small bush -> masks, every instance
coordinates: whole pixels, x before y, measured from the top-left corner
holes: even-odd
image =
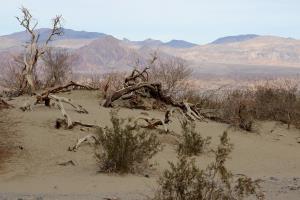
[[[189,160],[186,156],[181,156],[178,163],[176,164],[170,162],[170,169],[164,171],[163,175],[159,179],[160,190],[155,194],[154,200],[209,200],[207,199],[216,200],[239,200],[249,196],[254,196],[258,199],[264,199],[264,196],[260,189],[259,180],[253,180],[250,178],[243,175],[237,177],[225,168],[225,162],[232,150],[232,146],[229,142],[226,131],[224,132],[220,140],[220,144],[215,152],[215,160],[204,170],[199,169],[195,164],[195,160]]]
[[[202,153],[203,153],[206,148],[210,143],[211,138],[210,137],[204,138],[198,133],[195,130],[195,124],[193,123],[184,122],[181,124],[182,128],[182,135],[183,133],[182,139],[178,141],[177,152],[179,153],[177,154],[189,156],[198,155]]]
[[[44,67],[43,68],[43,75],[45,78],[44,83],[45,81],[45,87],[53,87],[59,85],[61,85],[71,78],[72,70],[72,66],[76,59],[76,56],[70,53],[66,50],[64,49],[60,49],[48,48],[45,53],[42,57]]]
[[[114,127],[110,128],[106,128],[104,132],[99,131],[99,140],[101,143],[101,152],[96,154],[97,158],[99,159],[100,169],[101,172],[133,173],[137,171],[139,165],[143,164],[147,164],[147,161],[153,157],[160,149],[160,143],[157,137],[154,133],[149,133],[145,131],[140,130],[139,128],[130,126],[129,123],[125,124],[125,120],[119,119],[117,115],[117,111],[111,111],[111,121]]]
[[[238,89],[230,91],[224,91],[220,94],[216,94],[218,91],[214,94],[204,95],[189,95],[190,99],[192,99],[199,109],[212,111],[206,117],[216,121],[227,123],[247,131],[254,131],[254,124],[255,120],[273,120],[282,122],[287,124],[288,126],[293,125],[297,128],[300,128],[300,99],[298,87],[287,82],[284,84],[272,84],[274,85],[267,84],[259,86],[252,90],[248,89],[244,90]]]

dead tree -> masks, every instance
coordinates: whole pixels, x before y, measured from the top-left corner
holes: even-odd
[[[26,43],[22,61],[24,66],[22,70],[22,83],[20,87],[20,91],[26,92],[27,89],[31,94],[35,92],[36,86],[34,80],[34,72],[36,68],[38,61],[45,52],[49,43],[55,36],[59,36],[63,34],[63,30],[61,24],[62,16],[60,15],[56,16],[53,20],[52,28],[45,42],[41,43],[40,39],[40,35],[36,29],[38,23],[32,16],[28,9],[24,7],[21,8],[22,16],[20,17],[16,17],[20,24],[26,31],[30,35],[30,39],[28,43]]]
[[[197,111],[197,107],[184,101],[178,102],[170,95],[165,94],[162,88],[162,84],[158,82],[149,82],[149,76],[148,71],[151,67],[146,67],[144,70],[140,71],[138,69],[134,69],[132,73],[131,73],[129,77],[125,78],[124,83],[124,87],[121,89],[116,91],[109,96],[107,96],[105,101],[103,105],[105,107],[112,107],[112,103],[117,100],[121,98],[129,99],[135,95],[141,95],[146,97],[150,97],[158,100],[168,105],[181,109],[184,114],[191,120],[202,120],[205,118]],[[157,59],[154,57],[153,62]]]
[[[97,88],[93,88],[89,86],[84,85],[76,83],[72,81],[70,81],[70,82],[66,84],[61,86],[57,86],[49,89],[43,92],[43,93],[36,96],[36,100],[35,104],[39,104],[43,103],[47,106],[50,106],[50,102],[51,98],[48,96],[51,94],[56,94],[61,92],[73,90],[78,89],[93,90],[97,90]]]

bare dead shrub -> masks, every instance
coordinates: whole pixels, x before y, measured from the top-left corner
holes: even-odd
[[[105,98],[114,92],[122,88],[123,87],[123,83],[125,75],[125,73],[123,72],[110,72],[105,74],[104,74],[101,79],[100,79],[98,84],[99,84],[100,91],[104,94],[104,98]]]
[[[15,90],[15,91],[20,89],[22,85],[22,68],[23,66],[15,60],[14,59],[10,59],[12,60],[7,61],[4,67],[3,68],[3,72],[1,78],[1,85],[5,88],[11,90]]]
[[[140,129],[140,128],[131,126],[123,120],[118,118],[117,111],[111,111],[111,121],[114,127],[110,128],[106,128],[104,132],[99,130],[99,137],[100,145],[98,150],[100,150],[96,155],[99,160],[100,170],[103,172],[132,173],[136,172],[141,164],[147,164],[147,161],[153,157],[160,149],[160,144],[157,137],[154,133],[149,133]]]
[[[196,132],[195,127],[195,123],[185,121],[181,123],[182,131],[182,137],[178,142],[177,147],[177,151],[179,155],[183,155],[190,156],[198,155],[204,152],[207,148],[210,143],[211,138],[209,137],[203,138],[200,133]]]
[[[298,90],[296,85],[292,85],[287,82],[283,84],[269,84],[261,85],[252,90],[249,89],[245,90],[238,89],[230,91],[223,91],[223,94],[219,95],[194,95],[193,100],[194,101],[199,103],[196,104],[199,109],[210,109],[215,111],[215,113],[209,117],[214,120],[230,124],[250,132],[254,130],[254,120],[273,120],[282,122],[288,124],[289,128],[291,124],[299,128],[300,114],[300,102]]]
[[[251,99],[252,93],[248,91],[239,90],[235,90],[237,91],[230,92],[224,100],[223,99],[222,105],[223,103],[222,117],[226,122],[242,129],[248,131],[253,131],[254,115],[254,104],[252,98]]]
[[[192,71],[186,64],[184,61],[178,58],[169,58],[171,59],[164,60],[160,59],[151,66],[150,71],[150,78],[154,81],[155,81],[159,80],[162,84],[164,92],[175,97],[181,96],[183,92],[186,88],[187,90],[188,79],[190,78]]]
[[[19,54],[15,55],[11,55],[4,64],[3,70],[0,79],[1,86],[10,91],[15,93],[16,94],[27,93],[29,92],[29,88],[23,88],[24,85],[26,81],[23,76],[24,64],[22,60],[23,58],[23,54]],[[38,74],[35,68],[32,71],[32,80],[33,82],[37,87],[39,90],[40,82],[38,79]]]
[[[300,117],[300,106],[299,108],[300,103],[298,95],[296,86],[287,85],[283,86],[276,86],[278,87],[267,85],[259,86],[255,92],[256,116],[258,119],[267,120],[273,120],[280,121],[286,123],[290,126],[290,124],[295,124],[299,121]]]
[[[45,86],[48,87],[53,87],[59,85],[61,85],[67,82],[68,82],[71,77],[72,71],[72,64],[74,63],[75,57],[75,56],[71,54],[71,53],[64,49],[60,49],[48,48],[43,55],[42,58],[44,66]]]
[[[159,184],[160,188],[153,199],[157,200],[205,200],[209,199],[218,200],[240,200],[252,195],[257,199],[264,199],[264,195],[261,191],[260,180],[255,180],[243,175],[234,175],[225,167],[225,163],[232,150],[232,144],[229,143],[229,140],[226,132],[224,132],[220,140],[220,144],[215,152],[214,150],[215,157],[214,161],[203,170],[197,167],[194,160],[189,160],[186,156],[181,156],[177,164],[171,163],[170,161],[170,169],[164,171],[163,175],[159,178]]]

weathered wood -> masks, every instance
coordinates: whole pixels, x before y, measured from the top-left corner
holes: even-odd
[[[54,95],[50,94],[52,95],[47,96],[50,97],[48,98],[54,100],[54,101],[62,103],[66,103],[70,105],[74,108],[75,108],[76,112],[81,113],[88,114],[88,111],[85,109],[80,105],[79,104],[75,105],[71,99],[63,97],[61,97]]]
[[[71,121],[71,125],[69,126],[67,121],[64,117],[64,119],[59,118],[55,120],[57,121],[56,122],[55,126],[57,129],[61,129],[59,128],[63,127],[67,129],[71,129],[77,126],[85,127],[90,128],[92,128],[98,129],[103,128],[97,125],[83,123],[78,121]]]
[[[78,89],[93,90],[97,90],[97,88],[93,88],[89,86],[84,85],[76,83],[72,81],[70,81],[70,82],[62,86],[57,86],[49,89],[45,91],[41,94],[36,96],[36,104],[42,103],[44,102],[46,106],[50,106],[50,101],[49,96],[50,94],[54,94],[65,91],[70,91],[70,88],[74,89],[73,90],[77,88]]]
[[[84,138],[79,138],[74,146],[68,148],[68,151],[76,151],[83,143],[88,141],[92,139],[93,141],[94,139],[95,143],[99,143],[99,138],[94,134],[90,134],[83,137]]]
[[[13,108],[13,106],[7,103],[7,102],[0,98],[0,110],[5,109]]]

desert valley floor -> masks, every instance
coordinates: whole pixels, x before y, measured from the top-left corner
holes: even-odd
[[[9,101],[15,108],[3,111],[7,126],[11,126],[8,138],[11,144],[4,144],[12,150],[11,156],[0,169],[0,199],[104,199],[137,200],[146,199],[152,196],[157,188],[157,179],[163,170],[168,167],[168,161],[177,161],[173,136],[164,134],[158,135],[164,146],[163,151],[159,152],[151,161],[154,165],[154,169],[145,171],[139,174],[122,175],[97,173],[98,169],[92,145],[84,145],[76,152],[68,152],[68,147],[74,145],[79,138],[87,134],[92,130],[76,128],[72,130],[54,129],[55,120],[61,117],[60,111],[56,108],[50,108],[40,105],[34,107],[33,111],[23,112],[19,108],[26,101],[34,101],[33,97],[22,96]],[[266,195],[266,199],[273,200],[300,200],[300,130],[292,128],[288,130],[286,125],[275,122],[257,122],[257,133],[249,133],[232,128],[225,124],[209,121],[207,122],[197,122],[197,130],[204,136],[211,136],[213,148],[217,145],[220,136],[224,130],[228,130],[230,140],[234,145],[234,149],[230,159],[227,163],[228,168],[237,174],[244,174],[256,178],[260,178],[264,181],[262,185]],[[59,94],[71,98],[76,102],[82,105],[88,110],[89,114],[78,114],[70,107],[66,106],[67,112],[73,119],[87,123],[111,126],[109,113],[111,109],[102,107],[97,92],[85,91],[73,91],[69,93]],[[146,112],[153,116],[163,117],[164,112],[154,111],[134,110],[122,108],[119,112],[120,117],[137,116],[142,112]],[[210,152],[197,157],[197,164],[204,168],[212,158]],[[180,124],[174,119],[170,128],[180,134]],[[72,160],[75,165],[62,166],[58,164]]]

